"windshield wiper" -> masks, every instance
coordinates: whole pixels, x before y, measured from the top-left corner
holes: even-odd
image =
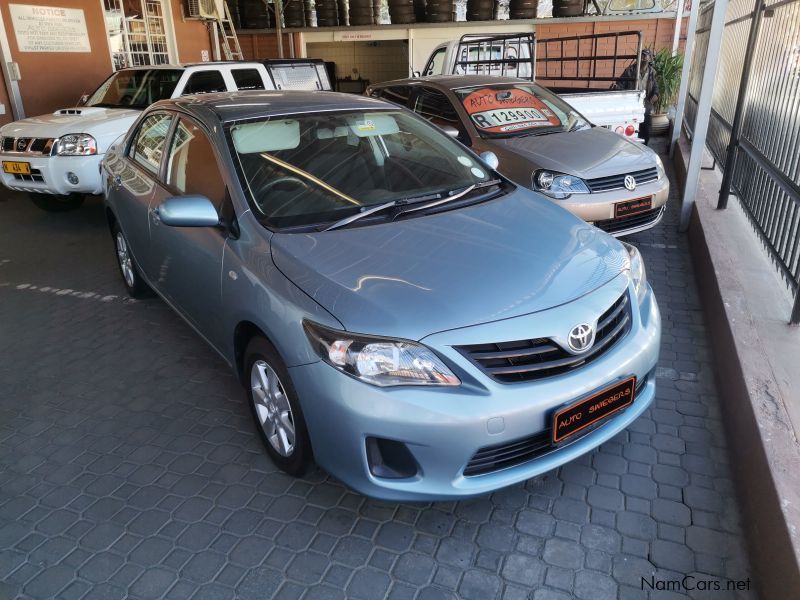
[[[411,208],[400,212],[396,216],[422,210],[424,210],[455,201],[465,196],[475,190],[503,183],[500,179],[491,180],[471,185],[459,192],[443,198],[420,206]]]
[[[345,218],[338,220],[322,230],[323,231],[330,231],[350,224],[375,213],[408,203],[408,200],[404,199],[398,199],[371,207]]]

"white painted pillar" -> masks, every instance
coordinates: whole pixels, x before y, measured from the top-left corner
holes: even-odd
[[[710,116],[714,86],[714,81],[717,70],[727,8],[729,0],[716,0],[713,10],[713,14],[709,37],[709,41],[693,131],[692,142],[681,209],[679,229],[684,232],[688,227],[690,217],[694,205]]]

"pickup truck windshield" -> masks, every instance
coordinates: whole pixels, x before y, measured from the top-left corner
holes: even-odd
[[[490,172],[462,147],[437,129],[411,114],[393,111],[345,111],[332,114],[284,116],[234,125],[229,129],[234,153],[240,164],[244,187],[249,193],[255,214],[270,227],[278,228],[324,224],[356,214],[370,207],[397,200],[399,205],[447,197],[451,193],[494,179],[494,174]]]
[[[112,108],[123,108],[142,109],[159,100],[170,98],[174,91],[178,81],[183,73],[181,69],[130,69],[116,72],[111,76],[90,96],[85,105]]]
[[[589,123],[573,108],[555,95],[535,84],[499,84],[457,89],[453,91],[461,102],[472,123],[483,137],[510,137],[571,131],[590,127]]]

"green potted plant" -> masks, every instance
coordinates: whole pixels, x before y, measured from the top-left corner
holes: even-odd
[[[669,120],[667,112],[676,102],[679,89],[684,55],[679,53],[672,55],[671,49],[663,48],[654,53],[653,65],[659,90],[659,96],[653,107],[653,111],[651,115],[651,135],[661,135],[669,129]]]

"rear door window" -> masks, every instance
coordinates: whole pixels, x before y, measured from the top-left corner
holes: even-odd
[[[391,86],[382,89],[378,89],[373,95],[382,99],[404,107],[408,107],[408,102],[411,94],[412,86]]]
[[[129,156],[138,164],[154,175],[158,174],[166,138],[173,119],[172,115],[165,113],[157,113],[148,116],[141,123],[129,151]]]
[[[265,89],[262,77],[258,70],[254,69],[233,69],[231,73],[238,90],[263,90]]]
[[[205,70],[193,73],[189,78],[183,92],[184,95],[195,94],[201,94],[228,91],[221,72],[214,70]]]
[[[444,123],[459,127],[459,120],[455,108],[448,98],[443,93],[433,89],[423,87],[419,87],[415,98],[413,110],[421,116],[437,124]]]

